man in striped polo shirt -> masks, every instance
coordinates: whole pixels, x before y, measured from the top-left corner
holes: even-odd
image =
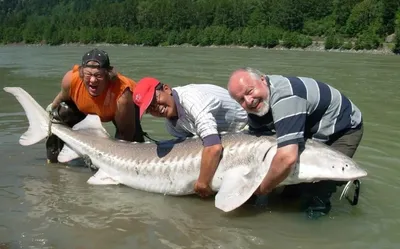
[[[234,100],[230,96],[227,90],[219,86],[208,84],[191,84],[179,87],[171,88],[167,85],[154,78],[147,77],[140,80],[136,86],[133,95],[133,100],[140,110],[140,118],[144,113],[148,113],[153,116],[166,118],[166,129],[171,135],[179,138],[197,135],[202,139],[204,148],[202,154],[200,174],[194,188],[195,192],[202,197],[207,197],[213,193],[209,185],[211,182],[220,160],[223,148],[221,143],[220,132],[229,132],[238,131],[244,128],[247,124],[247,112]]]
[[[253,131],[275,131],[277,138],[277,152],[273,160],[269,171],[257,191],[258,194],[268,194],[289,175],[291,169],[298,159],[299,150],[304,146],[305,139],[314,139],[324,143],[352,158],[363,136],[363,125],[361,112],[350,100],[333,87],[310,78],[302,77],[286,77],[279,75],[265,75],[252,68],[245,68],[234,71],[229,79],[228,90],[230,94],[249,114],[249,129]],[[287,189],[299,191],[310,197],[307,202],[311,205],[318,205],[312,201],[321,203],[325,212],[330,212],[330,196],[342,182],[323,181],[318,183],[302,184],[287,187]]]

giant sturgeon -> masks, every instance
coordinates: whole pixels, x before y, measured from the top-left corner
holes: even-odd
[[[81,122],[71,128],[55,123],[51,124],[48,113],[24,90],[18,87],[4,87],[5,91],[14,95],[24,109],[29,122],[29,128],[20,138],[19,143],[25,147],[39,142],[48,136],[49,130],[66,142],[58,158],[59,162],[66,162],[81,157],[90,158],[92,164],[98,168],[97,172],[87,180],[89,184],[122,184],[140,190],[168,195],[189,195],[194,193],[193,186],[199,174],[202,149],[202,142],[197,138],[192,138],[181,140],[170,140],[159,143],[132,143],[120,141],[110,137],[102,125],[98,115],[89,115]],[[222,140],[224,149],[222,158],[211,184],[211,188],[217,192],[215,199],[215,206],[226,212],[236,209],[249,199],[257,188],[268,171],[277,149],[275,136],[259,136],[238,132],[223,135]],[[324,180],[351,181],[367,176],[367,172],[359,167],[351,158],[321,143],[308,139],[305,148],[300,154],[298,162],[290,174],[279,186]]]

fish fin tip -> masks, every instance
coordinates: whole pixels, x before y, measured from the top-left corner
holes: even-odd
[[[37,143],[44,139],[48,136],[48,124],[50,119],[48,114],[45,111],[32,96],[21,87],[4,87],[3,90],[13,95],[21,105],[23,108],[27,117],[29,123],[29,127],[27,131],[20,137],[19,142],[21,145],[26,146],[32,145]]]
[[[97,115],[92,114],[88,114],[83,120],[75,125],[71,128],[75,131],[82,131],[101,137],[109,137],[108,133],[103,126],[100,117]]]
[[[120,183],[118,182],[112,178],[110,176],[100,169],[99,170],[93,176],[88,179],[87,183],[91,184],[92,185],[117,185]]]
[[[230,212],[244,204],[253,194],[262,181],[262,178],[257,176],[257,171],[251,168],[242,166],[244,167],[238,167],[228,170],[225,175],[220,188],[215,198],[215,206],[219,209],[225,212]]]
[[[64,144],[64,145],[57,158],[58,161],[62,163],[68,162],[78,158],[80,157],[80,155],[69,147],[67,144]]]

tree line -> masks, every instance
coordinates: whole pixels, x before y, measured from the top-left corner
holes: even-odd
[[[12,43],[44,44],[57,45],[68,43],[93,43],[132,44],[149,46],[190,44],[203,46],[216,45],[227,45],[258,46],[271,48],[276,46],[305,48],[312,45],[314,41],[323,41],[326,49],[375,49],[381,47],[388,35],[398,34],[393,42],[392,50],[400,54],[400,0],[394,0],[0,0],[0,42],[5,44]]]

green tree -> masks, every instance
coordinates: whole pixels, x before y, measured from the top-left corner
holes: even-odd
[[[16,28],[12,27],[5,27],[3,30],[3,42],[6,43],[18,43],[23,41],[22,33],[21,29]]]
[[[376,2],[376,0],[365,0],[355,5],[347,21],[346,27],[346,31],[349,35],[354,36],[358,34],[363,32],[368,29],[373,25],[373,28],[375,31],[379,29],[381,24],[381,18],[383,11],[383,7],[382,2]]]
[[[342,37],[338,35],[333,33],[328,35],[325,40],[325,48],[326,50],[331,49],[337,49],[341,48],[344,42]]]
[[[15,42],[38,43],[44,40],[51,45],[73,42],[92,43],[100,42],[138,44],[150,46],[179,44],[188,43],[194,45],[217,45],[232,44],[250,46],[274,47],[282,41],[282,45],[289,47],[307,47],[312,43],[309,36],[317,36],[322,37],[334,34],[340,37],[357,39],[357,48],[379,46],[384,37],[395,31],[395,13],[399,10],[400,1],[396,0],[237,0],[14,0],[0,1],[1,40],[5,43]],[[329,46],[336,47],[333,37],[327,37]],[[330,46],[329,39],[333,39]]]
[[[38,43],[42,41],[43,39],[43,28],[46,24],[46,18],[41,16],[31,16],[28,20],[25,27],[23,31],[23,38],[26,43]]]
[[[400,1],[398,0],[381,0],[382,2],[382,10],[383,8],[382,15],[382,34],[387,34],[385,35],[391,34],[395,32],[395,28],[396,12],[400,7]]]
[[[52,23],[48,25],[47,24],[44,30],[43,38],[47,44],[52,45],[59,45],[63,43],[64,41],[64,37],[66,37],[67,36],[63,33],[66,31],[59,31],[54,23]]]
[[[373,49],[377,49],[380,45],[380,40],[376,33],[371,29],[365,31],[360,35],[355,43],[355,49],[357,50],[366,49],[368,50]]]
[[[333,11],[332,15],[335,21],[337,30],[344,30],[346,26],[347,19],[348,19],[352,11],[353,7],[357,4],[363,0],[334,0],[333,3]]]
[[[399,10],[396,15],[395,28],[396,26],[395,40],[395,44],[393,50],[394,53],[399,54],[400,54],[400,10]]]
[[[302,6],[300,1],[296,0],[282,0],[274,2],[272,13],[272,17],[271,24],[275,25],[289,31],[298,31],[302,29],[304,24],[304,13],[300,10],[302,10]]]

